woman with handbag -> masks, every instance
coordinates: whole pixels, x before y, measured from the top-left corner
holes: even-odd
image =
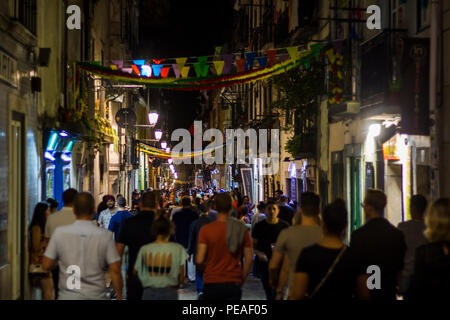
[[[50,206],[46,201],[36,204],[29,229],[31,242],[30,245],[30,254],[29,275],[31,281],[37,283],[41,288],[44,300],[54,300],[55,296],[53,280],[50,272],[45,272],[42,268],[42,258],[48,243],[45,237],[45,226],[47,218],[50,214]]]
[[[319,243],[303,249],[297,262],[294,284],[290,293],[290,300],[310,299],[317,300],[352,300],[355,296],[359,299],[369,299],[370,295],[366,284],[367,278],[365,271],[361,269],[349,250],[342,240],[347,226],[347,211],[343,200],[338,199],[334,202],[325,208],[322,214],[322,225],[324,237]]]

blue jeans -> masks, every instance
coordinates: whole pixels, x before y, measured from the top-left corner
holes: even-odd
[[[196,268],[196,286],[197,292],[199,295],[203,293],[203,284],[202,273],[200,272],[198,268]]]

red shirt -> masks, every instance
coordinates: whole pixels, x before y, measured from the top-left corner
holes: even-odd
[[[243,248],[250,248],[252,247],[250,236],[248,231],[245,233],[244,242],[240,249],[239,248],[235,254],[231,254],[226,242],[226,221],[216,221],[202,227],[200,231],[198,243],[207,245],[206,259],[205,268],[203,276],[203,280],[205,284],[212,283],[236,283],[241,284],[242,280],[242,267],[241,259],[243,255]]]

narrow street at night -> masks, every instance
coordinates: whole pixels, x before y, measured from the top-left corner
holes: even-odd
[[[156,301],[149,310],[164,313],[165,318],[216,318],[239,317],[280,318],[296,310],[298,301],[284,304],[283,300],[301,300],[319,302],[318,312],[331,311],[330,303],[339,303],[339,311],[355,310],[347,304],[368,300],[381,305],[403,300],[418,308],[425,302],[450,301],[450,101],[450,0],[0,0],[0,303],[10,301],[24,305],[49,300],[104,301],[113,306],[123,299],[134,315],[133,302]],[[174,301],[172,305],[158,304],[162,301]]]

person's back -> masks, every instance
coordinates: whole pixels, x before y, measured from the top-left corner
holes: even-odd
[[[172,219],[176,227],[175,234],[175,238],[177,243],[183,245],[186,249],[188,245],[189,236],[189,232],[192,222],[198,219],[198,215],[190,206],[190,201],[187,197],[182,199],[183,204],[183,208],[177,212],[173,215]],[[189,200],[189,204],[188,201]]]
[[[439,301],[448,302],[450,299],[450,294],[448,289],[450,285],[450,199],[442,198],[437,200],[431,205],[426,214],[425,219],[426,228],[425,235],[429,243],[416,248],[415,257],[414,273],[411,278],[411,285],[406,296],[407,300],[430,301]]]
[[[294,214],[294,210],[287,204],[288,200],[288,199],[285,195],[281,196],[281,202],[279,205],[279,212],[278,217],[281,221],[282,220],[291,226],[292,225],[292,221]]]
[[[57,227],[73,224],[76,220],[76,217],[74,213],[72,208],[73,200],[77,193],[76,189],[69,189],[63,192],[63,197],[64,207],[59,211],[53,214],[49,215],[45,227],[45,234],[46,238],[51,238],[52,235]]]
[[[375,265],[379,267],[381,272],[381,289],[377,289],[371,290],[372,299],[379,300],[395,300],[397,291],[396,288],[399,276],[404,264],[403,260],[406,250],[406,246],[402,232],[389,223],[390,222],[381,216],[386,204],[386,196],[381,191],[370,189],[369,190],[364,201],[364,209],[369,220],[365,225],[353,232],[351,236],[350,249],[364,270],[371,265]]]
[[[109,223],[108,230],[114,233],[114,237],[117,241],[122,226],[125,220],[130,219],[133,215],[124,207],[126,206],[126,202],[125,198],[121,197],[118,197],[117,201],[119,206],[118,211],[112,216],[110,221]]]

